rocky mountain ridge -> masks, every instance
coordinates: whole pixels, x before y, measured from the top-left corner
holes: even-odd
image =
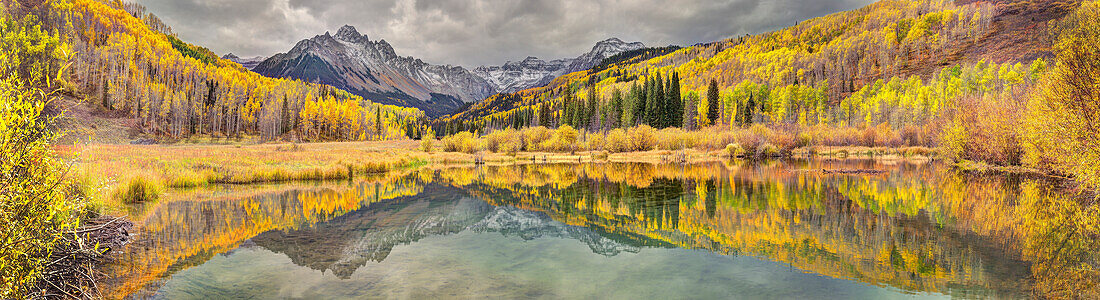
[[[296,79],[327,84],[384,104],[419,108],[432,117],[442,116],[453,112],[468,103],[479,101],[497,93],[510,92],[546,85],[556,77],[573,72],[590,69],[604,59],[622,52],[643,48],[643,44],[639,42],[627,43],[615,37],[599,42],[588,52],[577,57],[545,61],[532,56],[517,62],[508,62],[501,66],[483,66],[471,71],[459,66],[429,64],[415,57],[398,55],[392,46],[384,40],[373,41],[350,25],[344,25],[334,35],[328,32],[299,42],[286,53],[280,53],[250,66],[249,61],[230,54],[225,56],[264,76]]]
[[[510,61],[500,66],[482,66],[474,69],[473,72],[487,81],[499,92],[506,93],[511,93],[530,88],[543,86],[551,82],[554,78],[577,71],[587,70],[597,65],[604,59],[623,52],[644,48],[644,44],[637,42],[628,43],[616,38],[609,38],[594,45],[590,51],[575,58],[568,58],[546,61],[536,57],[530,56],[521,61]]]
[[[399,56],[386,40],[372,41],[366,36],[359,33],[354,27],[345,25],[339,29],[335,35],[328,33],[301,41],[288,52],[277,54],[261,63],[253,70],[265,76],[297,79],[327,84],[381,103],[419,108],[431,116],[439,116],[450,112],[468,102],[478,101],[495,93],[494,89],[480,77],[459,66],[429,64],[412,56]]]

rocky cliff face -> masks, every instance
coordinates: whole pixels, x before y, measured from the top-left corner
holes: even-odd
[[[381,103],[420,108],[431,116],[443,115],[451,112],[465,103],[477,101],[493,94],[497,91],[482,78],[459,66],[432,65],[416,58],[398,56],[392,46],[384,40],[372,41],[350,26],[344,26],[334,35],[327,33],[300,42],[288,52],[277,54],[261,63],[252,70],[265,76],[297,79],[327,84]]]
[[[508,62],[501,66],[484,66],[476,68],[473,72],[483,78],[499,92],[516,92],[524,89],[546,85],[555,78],[570,73],[589,69],[597,65],[604,59],[623,52],[644,48],[643,44],[639,42],[628,43],[616,38],[612,38],[597,43],[590,51],[578,57],[545,61],[532,56],[518,62]]]

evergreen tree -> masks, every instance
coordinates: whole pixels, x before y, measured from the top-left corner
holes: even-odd
[[[667,120],[668,108],[665,90],[666,90],[665,84],[666,84],[661,74],[658,72],[655,83],[656,87],[655,95],[656,99],[655,116],[654,120],[656,125],[654,127],[663,129],[667,127]]]
[[[377,137],[380,139],[384,138],[383,137],[383,126],[382,121],[381,106],[379,106],[376,110],[376,121],[375,123],[377,131]]]
[[[633,113],[629,123],[632,126],[643,123],[646,117],[645,116],[644,110],[647,106],[646,98],[644,94],[646,88],[639,86],[636,81],[632,86],[631,92],[632,104],[631,108]]]
[[[599,124],[591,122],[596,119],[596,115],[599,109],[599,104],[598,93],[597,95],[595,84],[591,84],[588,88],[587,98],[587,114],[584,120],[586,122],[586,126],[581,128],[590,128],[594,127]]]
[[[613,128],[617,126],[622,118],[623,115],[626,111],[623,98],[619,89],[615,88],[612,92],[612,96],[609,111],[608,121],[609,125],[604,128]]]
[[[750,126],[753,122],[753,114],[754,116],[756,106],[755,101],[755,93],[751,92],[750,91],[749,96],[747,103],[744,106],[743,111],[744,115],[742,117],[742,126]]]
[[[666,94],[666,117],[664,123],[665,127],[682,127],[683,123],[682,117],[683,113],[683,103],[679,91],[679,83],[678,74],[673,73],[668,79]]]
[[[720,124],[719,116],[720,96],[717,82],[715,79],[711,79],[708,87],[707,96],[708,109],[707,116],[710,124],[715,125]]]

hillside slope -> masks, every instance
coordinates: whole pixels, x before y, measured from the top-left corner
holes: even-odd
[[[268,78],[246,70],[239,64],[217,57],[209,50],[181,41],[160,23],[148,24],[156,18],[133,16],[148,16],[140,6],[114,2],[106,3],[90,0],[71,0],[71,9],[58,13],[63,17],[46,23],[63,34],[72,47],[70,74],[78,105],[86,106],[76,111],[93,111],[98,115],[119,118],[143,135],[172,140],[198,135],[239,137],[258,136],[262,139],[351,140],[378,139],[398,139],[416,131],[424,112],[414,109],[379,104],[328,86],[293,80]]]
[[[694,93],[705,99],[709,82],[713,80],[723,98],[731,96],[736,87],[757,86],[764,89],[764,97],[777,91],[812,89],[824,98],[822,104],[790,104],[795,110],[787,113],[821,114],[863,88],[896,78],[905,80],[913,75],[927,81],[946,67],[987,62],[1002,64],[1029,63],[1036,58],[1051,58],[1051,44],[1048,31],[1050,21],[1060,19],[1081,3],[1076,0],[1033,1],[958,1],[934,0],[914,1],[886,0],[859,9],[804,21],[785,29],[753,36],[747,35],[681,49],[669,54],[645,60],[613,64],[603,69],[571,73],[555,79],[545,87],[490,97],[464,112],[438,121],[437,127],[470,129],[495,128],[522,115],[524,125],[553,124],[539,121],[537,115],[556,119],[566,107],[564,93],[576,93],[571,99],[585,99],[586,94],[577,92],[594,83],[600,109],[611,105],[608,101],[616,89],[625,92],[655,76],[667,78],[674,74],[679,75],[682,96]],[[735,103],[724,100],[719,113],[722,123],[730,123]],[[819,101],[814,99],[794,99],[800,101]]]

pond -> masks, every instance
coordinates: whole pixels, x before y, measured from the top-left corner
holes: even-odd
[[[1082,254],[1066,242],[1083,237],[1050,234],[1058,223],[1043,217],[1076,202],[1061,192],[1057,182],[1016,176],[982,176],[958,172],[937,163],[798,160],[677,165],[605,163],[426,168],[343,182],[301,183],[172,191],[159,202],[131,207],[130,215],[139,225],[133,242],[117,252],[115,262],[106,267],[105,296],[112,298],[217,299],[262,298],[334,299],[357,298],[718,298],[760,299],[1021,298],[1062,292],[1076,284],[1096,284],[1096,277],[1058,269],[1079,261]],[[879,170],[875,173],[841,174],[830,170]]]

